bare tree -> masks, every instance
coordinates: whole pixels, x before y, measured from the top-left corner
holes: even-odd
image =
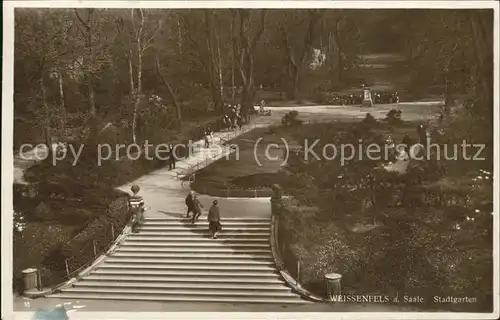
[[[242,83],[241,109],[242,115],[246,118],[248,118],[249,112],[253,105],[253,100],[255,96],[254,69],[254,58],[256,46],[264,31],[265,23],[266,11],[261,9],[260,13],[259,26],[256,31],[252,36],[251,21],[250,16],[251,10],[239,9],[232,11],[233,25],[236,25],[237,16],[239,19],[239,27],[237,41],[235,41],[239,56],[239,71]]]
[[[81,30],[85,40],[85,49],[86,53],[83,59],[83,64],[77,58],[76,62],[80,64],[85,78],[88,91],[89,114],[95,118],[96,114],[95,93],[93,86],[93,77],[94,77],[91,65],[94,61],[93,41],[92,40],[94,31],[92,27],[92,17],[95,9],[91,8],[85,9],[87,18],[83,19],[79,13],[78,9],[74,10],[75,14],[82,26]]]
[[[145,38],[145,25],[147,22],[142,8],[132,9],[131,12],[131,18],[134,35],[136,40],[137,68],[137,78],[132,92],[133,104],[132,134],[133,142],[136,143],[137,139],[137,123],[138,111],[142,97],[142,83],[143,61],[144,54],[148,49],[152,47],[152,43],[162,26],[162,21],[159,19],[156,31],[149,38]],[[135,13],[136,10],[139,12],[139,24],[136,28]],[[134,83],[132,73],[130,79],[131,87]],[[132,66],[129,59],[129,64],[130,70],[132,70]],[[129,56],[132,56],[132,50],[129,51]]]
[[[285,24],[289,22],[286,13],[285,17],[280,26],[280,30],[282,33],[287,62],[287,73],[290,83],[288,94],[288,98],[293,100],[297,98],[298,92],[298,86],[301,72],[307,53],[311,50],[316,33],[316,26],[319,22],[324,14],[324,10],[309,10],[305,13],[305,17],[302,17],[297,25],[299,26],[306,22],[307,25],[306,32],[303,39],[297,39],[297,34],[292,34],[293,30],[288,28]],[[292,40],[293,37],[296,40]]]
[[[167,88],[169,92],[171,98],[173,102],[176,109],[176,114],[179,126],[182,124],[182,107],[178,101],[177,97],[171,85],[166,76],[162,73],[160,64],[158,56],[158,54],[156,54],[156,69],[159,76],[163,83]]]

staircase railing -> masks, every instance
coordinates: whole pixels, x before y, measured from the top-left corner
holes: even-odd
[[[128,206],[124,206],[123,213],[127,218],[127,222],[121,230],[116,228],[114,223],[112,221],[107,223],[103,228],[104,237],[101,241],[93,240],[87,243],[87,246],[75,253],[71,257],[67,257],[62,261],[58,262],[65,265],[60,268],[64,268],[66,280],[45,288],[44,289],[45,294],[52,294],[65,287],[69,286],[88,273],[92,268],[95,265],[104,259],[118,244],[126,236],[127,236],[132,227],[134,217],[128,209]],[[83,263],[78,263],[78,257],[89,255],[93,257],[87,260]],[[43,286],[43,274],[39,272],[39,277],[38,284],[40,288]]]
[[[296,259],[292,253],[286,254],[288,250],[285,242],[282,239],[280,245],[280,234],[279,230],[280,214],[283,213],[283,199],[278,197],[272,197],[271,200],[272,211],[270,231],[271,232],[270,241],[271,250],[276,267],[284,280],[292,289],[294,291],[305,299],[317,302],[323,302],[327,300],[314,294],[302,287],[300,283],[301,265],[300,259]]]

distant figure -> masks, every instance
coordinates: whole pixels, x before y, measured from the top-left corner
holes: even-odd
[[[421,123],[421,124],[418,125],[416,130],[419,138],[419,143],[423,145],[426,145],[427,137],[427,129],[425,125]]]
[[[169,168],[170,170],[175,169],[176,161],[177,160],[175,155],[175,151],[173,146],[171,143],[168,147],[169,151]]]
[[[443,124],[444,120],[444,114],[441,110],[438,115],[438,120],[439,124]]]
[[[211,135],[210,130],[208,127],[205,131],[204,135],[205,147],[205,148],[209,148],[211,143],[210,139]]]
[[[413,142],[409,135],[407,134],[406,133],[402,140],[402,144],[404,145],[404,149],[408,154],[410,149],[413,144]]]
[[[143,224],[144,219],[143,214],[145,210],[144,205],[146,204],[141,196],[137,195],[141,188],[137,185],[134,185],[130,188],[133,194],[129,197],[128,202],[129,208],[129,212],[134,215],[134,221],[132,227],[132,232],[138,232],[138,227]]]
[[[222,230],[222,226],[220,222],[220,214],[217,200],[213,200],[213,204],[209,210],[208,216],[207,219],[209,223],[209,230],[212,235],[212,239],[217,239],[218,235],[221,231]]]
[[[185,203],[187,207],[187,211],[186,218],[189,218],[189,214],[192,213],[194,214],[194,200],[193,191],[190,191],[188,195],[185,200]]]
[[[193,212],[192,223],[194,224],[202,214],[202,210],[203,206],[200,202],[196,194],[193,197]]]

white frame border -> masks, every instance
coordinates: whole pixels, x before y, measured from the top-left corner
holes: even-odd
[[[494,313],[447,313],[427,312],[423,313],[409,312],[402,313],[354,312],[289,313],[285,312],[261,313],[252,312],[244,313],[215,312],[210,314],[209,318],[228,319],[253,319],[258,318],[281,319],[372,319],[495,319],[499,319],[499,217],[500,209],[499,196],[500,192],[499,175],[499,109],[499,18],[498,13],[499,3],[495,1],[297,1],[145,1],[77,1],[73,0],[57,1],[16,1],[8,0],[3,2],[3,64],[2,113],[2,212],[13,213],[12,196],[13,172],[13,107],[14,29],[14,8],[19,7],[46,8],[82,8],[86,7],[107,8],[231,8],[342,8],[365,9],[385,8],[392,9],[415,8],[448,9],[463,9],[486,8],[494,9],[494,142],[494,196],[496,193],[494,204],[494,235],[493,239],[494,263]],[[12,263],[13,219],[7,214],[2,214],[2,317],[9,319],[32,319],[34,312],[13,312],[12,277]],[[167,317],[174,319],[207,319],[206,313],[186,312],[158,313],[151,312],[79,312],[69,314],[71,319],[163,319]]]

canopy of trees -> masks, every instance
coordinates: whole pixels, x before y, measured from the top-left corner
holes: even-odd
[[[15,107],[16,141],[34,139],[49,129],[62,140],[75,136],[76,126],[87,133],[97,131],[110,122],[126,131],[130,140],[136,141],[142,128],[151,123],[146,114],[156,114],[158,106],[152,107],[150,101],[153,94],[162,98],[163,116],[156,119],[163,127],[178,126],[187,118],[206,113],[209,108],[221,112],[224,101],[241,103],[245,115],[261,89],[282,92],[291,100],[306,98],[315,90],[326,91],[347,86],[359,70],[355,67],[361,54],[377,52],[396,52],[405,56],[407,67],[400,72],[407,73],[414,88],[427,88],[434,85],[445,85],[449,94],[467,92],[481,100],[479,114],[491,120],[493,69],[492,10],[360,10],[346,9],[326,10],[202,9],[182,10],[152,9],[24,9],[15,10]]]

